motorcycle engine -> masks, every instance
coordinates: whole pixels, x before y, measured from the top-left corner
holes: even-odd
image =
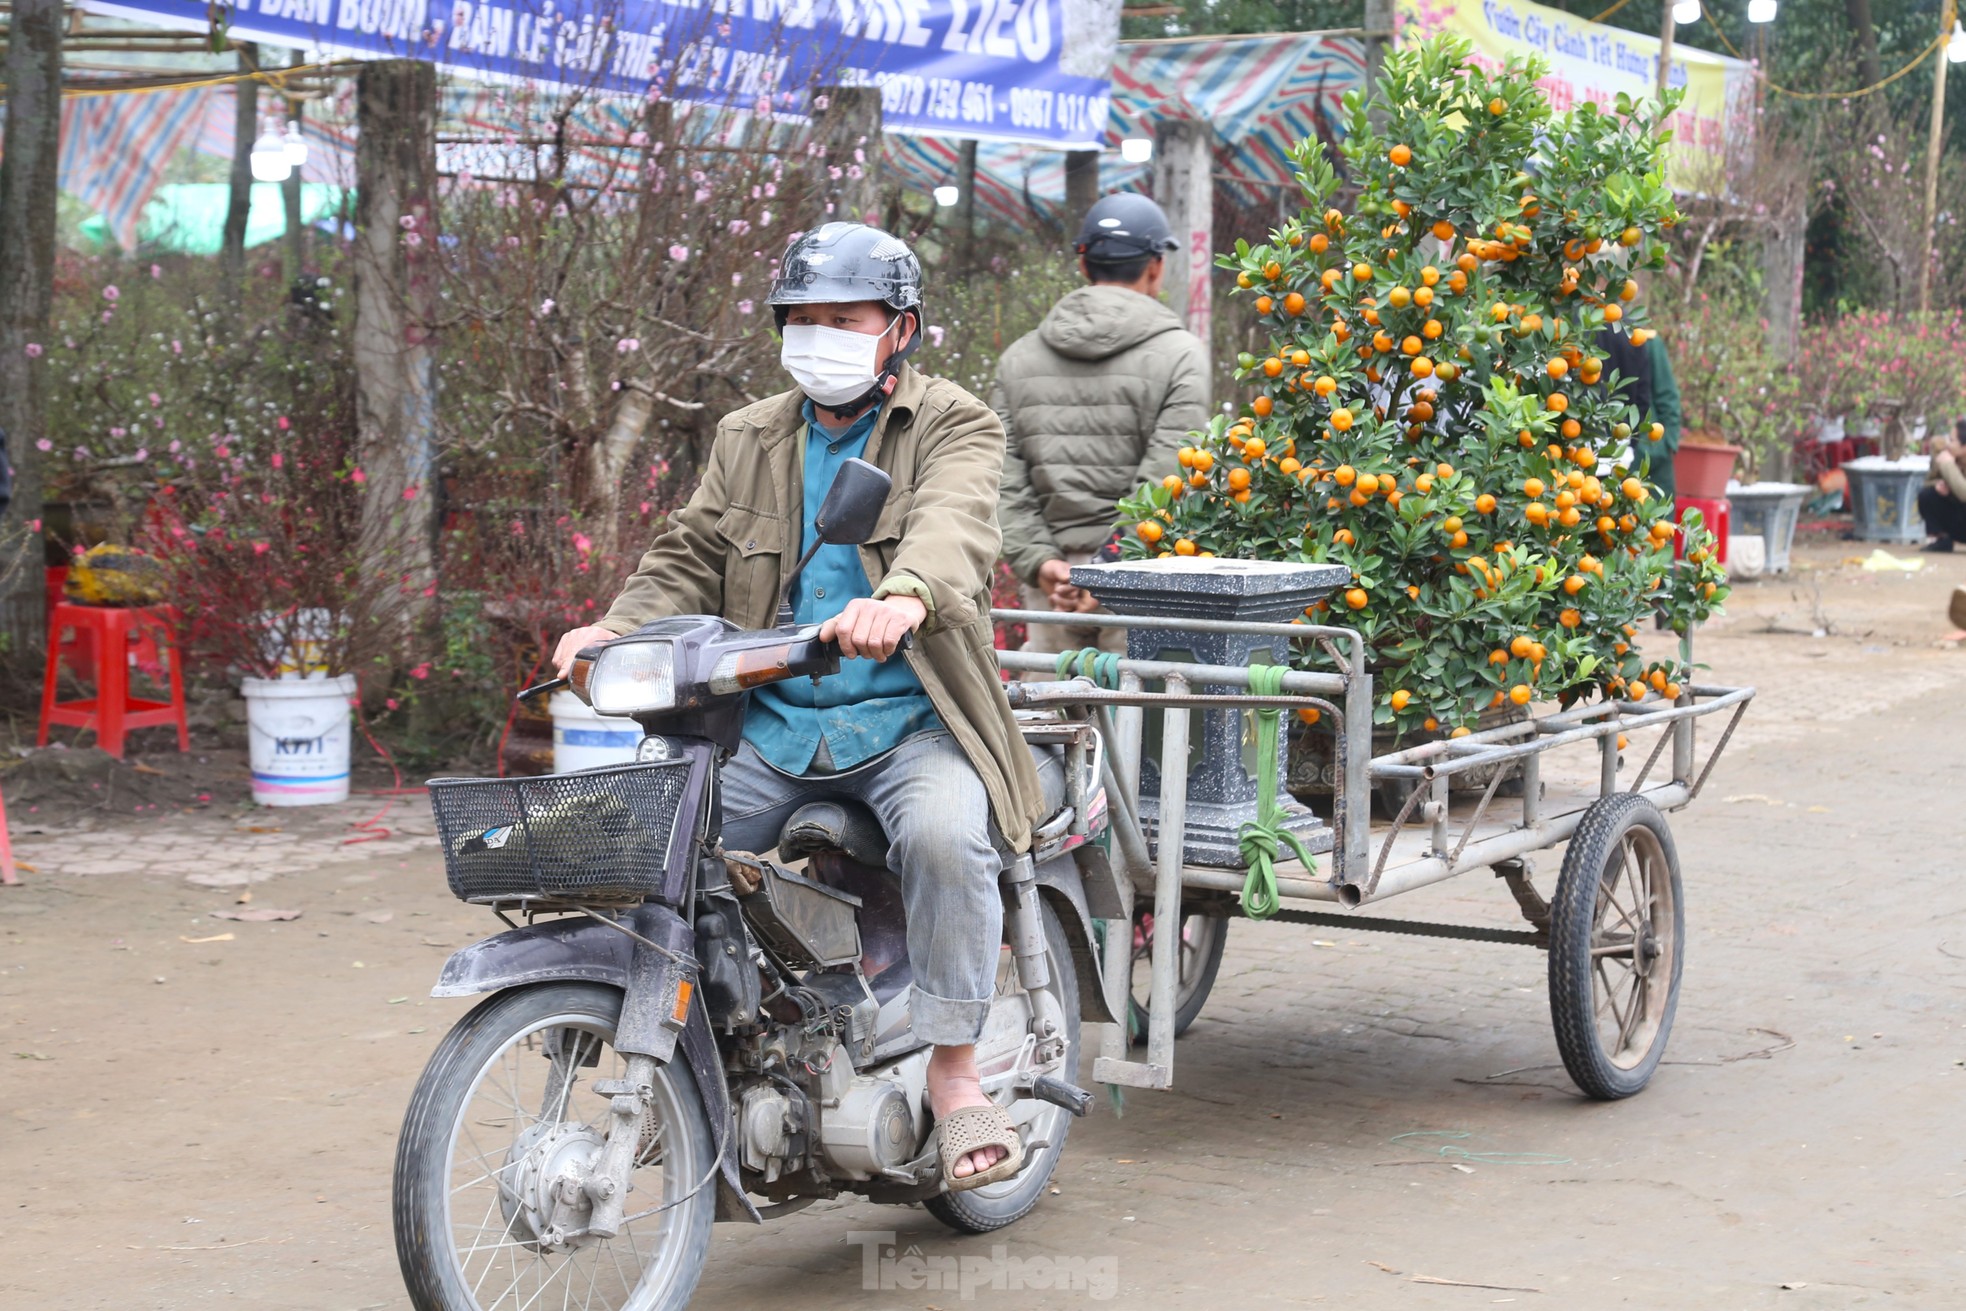
[[[852,1076],[835,1104],[827,1105],[820,1116],[820,1149],[832,1174],[858,1180],[874,1179],[909,1162],[915,1154],[916,1138],[913,1116],[905,1090],[892,1080],[866,1075]]]

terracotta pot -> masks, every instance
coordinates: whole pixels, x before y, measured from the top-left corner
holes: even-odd
[[[1674,465],[1677,497],[1716,500],[1724,498],[1736,459],[1742,452],[1742,448],[1731,445],[1703,445],[1687,444],[1680,447],[1675,454]]]

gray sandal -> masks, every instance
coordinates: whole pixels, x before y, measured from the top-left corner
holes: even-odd
[[[947,1190],[952,1192],[972,1189],[1013,1177],[1025,1166],[1025,1153],[1014,1122],[1002,1107],[993,1105],[962,1108],[938,1123],[939,1158]],[[966,1176],[956,1176],[954,1166],[968,1154],[993,1146],[1005,1149],[1008,1154],[990,1167]]]

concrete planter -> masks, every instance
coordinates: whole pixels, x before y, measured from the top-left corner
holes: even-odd
[[[1930,458],[1919,454],[1894,461],[1878,457],[1866,457],[1846,463],[1842,468],[1848,479],[1848,493],[1853,515],[1853,534],[1858,540],[1897,543],[1920,542],[1926,534],[1916,508],[1917,494],[1930,475]]]
[[[1764,540],[1765,571],[1772,574],[1787,573],[1790,568],[1790,553],[1800,511],[1813,489],[1801,484],[1758,483],[1743,486],[1730,484],[1725,495],[1731,506],[1731,535],[1735,538],[1758,535]]]

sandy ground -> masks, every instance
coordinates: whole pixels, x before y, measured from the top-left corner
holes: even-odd
[[[1052,1195],[1035,1215],[995,1238],[957,1239],[922,1211],[833,1202],[759,1229],[720,1227],[699,1307],[1193,1306],[1949,1307],[1966,1298],[1966,1170],[1957,1134],[1966,1086],[1966,912],[1956,785],[1966,758],[1966,651],[1939,647],[1946,595],[1966,578],[1966,557],[1939,558],[1915,576],[1867,575],[1841,563],[1853,546],[1805,546],[1797,580],[1749,585],[1700,645],[1717,681],[1757,683],[1762,694],[1698,804],[1673,819],[1687,881],[1689,956],[1670,1060],[1644,1095],[1616,1105],[1584,1102],[1555,1063],[1540,954],[1520,948],[1238,922],[1214,998],[1178,1051],[1175,1091],[1129,1094],[1123,1118],[1102,1106],[1075,1128]],[[445,952],[499,926],[447,897],[416,798],[397,803],[388,840],[341,845],[378,804],[364,797],[339,814],[291,821],[219,810],[68,838],[21,836],[26,885],[0,891],[0,1162],[9,1219],[0,1232],[0,1307],[376,1309],[404,1305],[388,1226],[389,1175],[399,1117],[419,1068],[465,1004],[425,997]],[[1498,884],[1470,877],[1385,905],[1386,914],[1507,924],[1514,909]],[[906,1280],[911,1250],[927,1262],[967,1260],[979,1287]],[[252,907],[301,910],[291,922],[216,921],[249,888]],[[1061,1268],[1082,1275],[1079,1289],[1029,1286]]]

